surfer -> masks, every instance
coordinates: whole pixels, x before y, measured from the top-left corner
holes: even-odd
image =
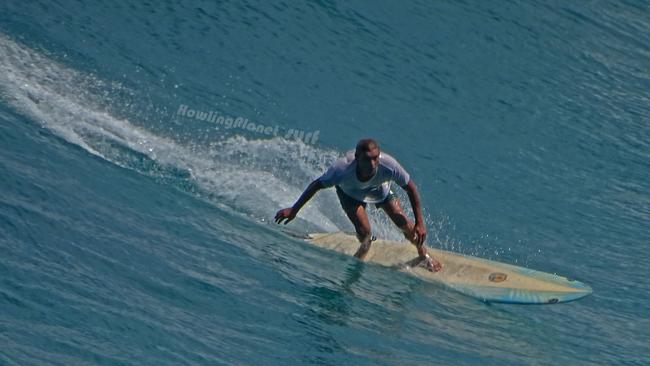
[[[416,186],[402,166],[392,156],[381,152],[378,143],[372,139],[363,139],[358,142],[355,150],[351,150],[308,186],[293,206],[279,210],[274,217],[277,224],[284,222],[285,225],[296,217],[299,211],[314,194],[321,189],[334,186],[343,210],[354,225],[357,237],[361,244],[354,256],[362,260],[370,250],[372,240],[371,229],[366,210],[367,203],[374,203],[377,208],[383,209],[408,240],[416,246],[422,264],[431,271],[439,271],[442,267],[439,262],[428,254],[425,245],[426,233],[419,196]],[[398,197],[391,189],[392,180],[407,192],[415,217],[415,222],[411,221],[402,210]]]

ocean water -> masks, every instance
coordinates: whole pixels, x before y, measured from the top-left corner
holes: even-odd
[[[541,1],[515,2],[451,1],[165,2],[8,1],[0,3],[0,365],[645,365],[650,364],[650,286],[648,281],[650,222],[650,5],[643,1]],[[421,192],[431,246],[561,274],[590,284],[595,293],[577,302],[547,306],[487,304],[402,273],[306,245],[283,232],[272,220],[277,209],[291,205],[310,181],[362,137],[375,137],[410,173]],[[351,230],[332,190],[321,191],[286,229],[299,232]],[[379,211],[369,210],[374,232],[380,236],[398,240],[398,232]]]

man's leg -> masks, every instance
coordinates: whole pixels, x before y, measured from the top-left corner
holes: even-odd
[[[364,206],[360,204],[353,208],[346,210],[346,214],[355,227],[356,234],[358,239],[361,244],[354,256],[360,259],[364,259],[370,248],[371,244],[371,230],[368,218]]]
[[[341,189],[337,187],[337,193],[343,209],[355,228],[356,234],[358,239],[361,244],[354,256],[360,259],[363,259],[369,251],[371,244],[371,229],[368,217],[366,212],[364,203],[355,200],[351,197],[347,196]]]
[[[389,197],[388,201],[385,201],[377,206],[384,210],[389,217],[394,223],[404,234],[405,238],[417,246],[416,243],[415,225],[406,215],[403,211],[401,207],[399,199],[396,197]]]

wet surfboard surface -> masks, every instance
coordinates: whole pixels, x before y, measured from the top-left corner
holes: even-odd
[[[592,289],[583,283],[557,275],[499,262],[437,249],[428,248],[428,252],[442,263],[443,269],[435,273],[417,265],[419,261],[416,249],[411,243],[378,239],[372,242],[371,249],[364,260],[407,271],[424,280],[443,284],[466,295],[488,302],[527,304],[550,304],[567,302],[582,298],[592,293]],[[311,233],[305,239],[308,243],[353,256],[359,246],[356,236],[340,232],[332,233]]]

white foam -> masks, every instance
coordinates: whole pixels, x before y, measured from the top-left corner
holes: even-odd
[[[76,71],[0,34],[0,90],[3,99],[21,113],[37,121],[43,126],[70,143],[81,147],[90,153],[123,167],[130,167],[121,154],[113,152],[115,145],[143,155],[157,164],[188,172],[190,179],[206,192],[214,193],[219,202],[258,218],[272,217],[277,209],[293,202],[300,194],[310,179],[315,178],[338,153],[325,150],[296,141],[290,141],[279,138],[258,140],[237,136],[205,146],[188,146],[135,125],[127,119],[112,115],[103,100],[112,93],[124,92],[124,88],[118,84],[109,84],[93,76]],[[308,205],[299,216],[323,232],[339,230],[340,212],[335,212],[329,200],[319,199]],[[146,175],[156,173],[143,171]]]

